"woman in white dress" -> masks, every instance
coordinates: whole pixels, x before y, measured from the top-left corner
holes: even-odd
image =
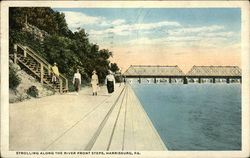
[[[91,78],[91,83],[93,92],[93,96],[96,95],[97,95],[98,87],[98,82],[99,84],[98,77],[96,74],[96,71],[95,70],[91,73],[93,74]]]
[[[54,87],[57,81],[57,77],[60,75],[56,62],[55,62],[52,68],[52,82]]]

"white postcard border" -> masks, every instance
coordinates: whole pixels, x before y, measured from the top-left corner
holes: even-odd
[[[248,157],[250,148],[249,143],[250,142],[249,135],[249,117],[250,111],[249,107],[250,99],[249,101],[250,91],[250,66],[249,43],[250,43],[249,36],[249,3],[246,1],[221,1],[217,2],[213,1],[146,1],[77,1],[2,1],[1,4],[1,154],[5,157],[24,157],[24,155],[16,155],[16,151],[9,151],[9,144],[8,140],[9,136],[9,110],[8,67],[9,66],[8,53],[8,7],[29,7],[33,6],[46,7],[67,7],[78,8],[82,7],[91,8],[115,8],[120,7],[133,8],[137,7],[146,8],[173,8],[177,7],[190,8],[205,8],[209,7],[218,8],[241,8],[242,19],[241,36],[241,46],[242,50],[241,53],[242,75],[242,151],[158,151],[140,151],[141,155],[132,156],[135,157],[164,157],[168,156],[175,157],[242,157]],[[45,155],[41,157],[98,157],[99,155]],[[100,155],[102,157],[133,157],[126,155],[109,155],[104,156]],[[27,157],[40,157],[35,155],[27,155]]]

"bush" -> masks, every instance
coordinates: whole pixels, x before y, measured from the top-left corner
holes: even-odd
[[[30,86],[32,87],[28,88],[27,93],[29,95],[36,98],[38,95],[38,89],[34,86]]]
[[[119,83],[123,81],[123,78],[120,76],[115,76],[115,79],[116,83]]]
[[[10,89],[15,90],[20,83],[21,83],[21,79],[17,74],[15,69],[11,66],[9,68],[9,87]]]

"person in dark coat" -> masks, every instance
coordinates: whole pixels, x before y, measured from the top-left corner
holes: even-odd
[[[80,89],[81,81],[81,74],[79,73],[79,69],[77,69],[77,71],[74,75],[73,79],[73,83],[77,94],[78,95]]]
[[[110,94],[114,92],[115,82],[115,78],[112,73],[113,72],[109,70],[109,73],[106,77],[105,82],[107,86],[108,93]]]

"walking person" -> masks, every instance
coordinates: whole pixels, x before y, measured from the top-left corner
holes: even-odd
[[[81,74],[79,73],[79,69],[77,69],[77,71],[74,75],[73,79],[73,83],[75,88],[76,94],[79,95],[78,93],[79,93],[81,82]]]
[[[52,68],[52,79],[53,87],[54,87],[57,81],[57,78],[59,75],[60,74],[57,66],[57,63],[55,62]]]
[[[114,76],[112,75],[112,71],[109,70],[109,74],[106,76],[105,83],[107,86],[108,93],[110,94],[114,92],[115,80]]]
[[[93,92],[93,96],[96,95],[97,97],[98,85],[99,81],[98,80],[98,75],[97,77],[96,72],[95,69],[92,73],[91,82]]]

